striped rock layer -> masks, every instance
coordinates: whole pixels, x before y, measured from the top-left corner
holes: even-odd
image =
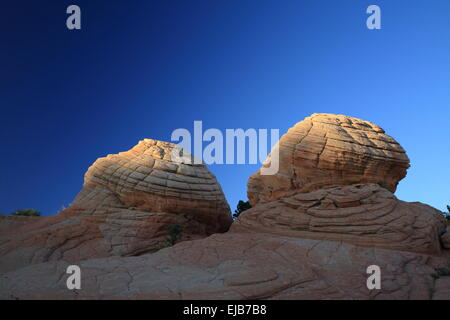
[[[446,232],[446,222],[441,212],[429,206],[419,203],[409,203],[398,200],[394,195],[398,182],[405,177],[409,164],[409,160],[403,148],[380,127],[367,121],[341,115],[323,114],[313,114],[297,124],[283,136],[268,158],[267,163],[275,161],[278,149],[279,171],[273,175],[263,175],[261,170],[248,179],[248,196],[253,208],[242,213],[232,227],[232,232],[249,232],[266,233],[282,236],[342,242],[368,247],[374,247],[431,254],[440,254],[442,249],[448,248],[448,232]]]
[[[376,184],[356,184],[358,185],[329,187],[307,193],[299,193],[266,203],[259,203],[254,207],[242,213],[232,226],[231,232],[246,232],[265,233],[281,236],[342,242],[367,247],[374,247],[431,254],[440,254],[445,245],[446,235],[446,221],[440,211],[422,203],[410,203],[398,200],[392,193]]]
[[[394,192],[399,181],[404,178],[409,167],[409,160],[403,148],[380,127],[367,121],[341,115],[325,114],[313,114],[291,128],[280,140],[278,144],[279,156],[279,172],[274,175],[261,175],[260,171],[250,177],[248,181],[248,196],[252,206],[260,201],[266,201],[275,200],[288,195],[316,190],[326,186],[343,185],[349,185],[357,183],[377,183]],[[274,150],[268,159],[274,158]]]
[[[72,207],[96,210],[102,208],[131,208],[142,211],[190,214],[196,221],[207,223],[210,233],[226,231],[231,223],[229,207],[221,188],[214,175],[202,164],[190,164],[172,161],[172,152],[176,145],[171,143],[148,139],[144,139],[129,151],[111,155],[104,158],[100,158],[90,167],[85,175],[84,188],[77,196],[72,204]]]

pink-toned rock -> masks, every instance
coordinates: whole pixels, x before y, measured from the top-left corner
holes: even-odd
[[[447,282],[434,278],[435,268],[450,264],[449,256],[434,257],[429,255],[381,249],[367,248],[336,242],[272,236],[268,234],[230,233],[218,234],[200,240],[181,242],[173,247],[137,257],[114,257],[77,262],[82,271],[81,290],[71,291],[66,288],[68,262],[56,261],[23,268],[0,276],[0,299],[434,299],[450,299]],[[366,271],[369,265],[378,265],[381,270],[381,290],[368,290],[366,285],[368,275]]]
[[[17,216],[11,215],[9,216],[0,214],[0,235],[5,234],[20,227],[37,221],[41,218],[38,217],[32,216]]]
[[[279,172],[274,175],[261,175],[260,171],[250,177],[248,181],[248,196],[251,204],[255,205],[258,201],[269,201],[279,199],[288,195],[316,190],[326,186],[347,185],[358,183],[379,183],[394,192],[399,181],[406,176],[406,171],[409,166],[409,160],[403,148],[391,137],[385,134],[384,130],[370,122],[342,115],[324,114],[313,114],[291,128],[280,140],[278,145],[279,155]]]
[[[128,151],[98,159],[86,173],[84,187],[69,208],[55,216],[38,218],[35,222],[23,223],[15,222],[12,228],[12,218],[0,219],[0,273],[16,269],[31,264],[54,260],[77,261],[99,257],[136,255],[156,250],[169,244],[169,226],[179,225],[183,228],[179,240],[186,240],[202,238],[214,233],[227,231],[232,221],[230,211],[222,191],[215,178],[204,165],[178,163],[172,162],[170,157],[174,144],[147,139]]]
[[[441,250],[439,236],[445,231],[446,223],[441,212],[429,206],[419,203],[410,203],[398,200],[392,193],[376,184],[358,184],[358,185],[330,187],[306,193],[300,193],[266,203],[259,203],[254,207],[240,214],[239,219],[232,224],[231,231],[236,232],[259,232],[291,237],[326,240],[350,243],[362,246],[384,248],[433,254],[439,254]]]

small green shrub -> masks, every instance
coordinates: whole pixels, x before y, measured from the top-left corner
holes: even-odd
[[[234,219],[237,219],[238,217],[242,212],[247,210],[251,208],[249,201],[245,201],[240,200],[238,203],[237,208],[234,213],[233,216]]]
[[[438,272],[434,272],[430,274],[433,279],[439,279],[440,278],[438,274],[436,273]]]
[[[169,235],[165,241],[161,243],[156,247],[152,248],[149,250],[141,252],[140,254],[149,253],[155,253],[162,249],[170,247],[174,245],[178,241],[181,239],[183,228],[181,225],[177,224],[173,224],[168,226],[167,230],[168,230]]]
[[[12,213],[11,214],[11,215],[18,216],[41,216],[41,213],[38,211],[34,209],[20,209]]]
[[[437,274],[440,276],[450,276],[450,267],[446,267],[444,268],[440,268],[436,269]]]
[[[441,277],[446,276],[450,276],[450,267],[446,267],[442,268],[438,268],[434,270],[436,271],[430,275],[435,279],[439,279]]]
[[[170,245],[174,245],[177,241],[181,239],[181,235],[183,230],[183,227],[179,224],[168,225],[169,236],[168,241]]]

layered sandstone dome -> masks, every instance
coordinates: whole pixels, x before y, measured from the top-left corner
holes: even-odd
[[[261,175],[260,171],[249,178],[248,185],[248,196],[252,206],[260,201],[266,201],[275,200],[285,196],[301,192],[308,192],[328,186],[341,185],[348,185],[356,183],[377,183],[384,186],[394,193],[399,181],[404,178],[409,167],[409,160],[403,148],[380,127],[367,121],[341,115],[323,114],[313,114],[291,128],[280,140],[277,146],[279,153],[279,172],[274,175]],[[268,158],[274,158],[272,154]]]
[[[141,141],[129,151],[110,155],[99,159],[90,167],[85,175],[84,188],[77,196],[72,204],[72,207],[95,210],[106,208],[131,208],[142,211],[190,214],[197,221],[206,223],[211,233],[226,231],[231,223],[230,209],[220,186],[215,177],[204,165],[172,160],[176,145],[171,143],[149,139]]]

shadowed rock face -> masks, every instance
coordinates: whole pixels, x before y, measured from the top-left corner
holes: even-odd
[[[230,211],[222,191],[215,178],[204,165],[191,165],[171,162],[171,154],[174,144],[147,139],[128,151],[98,159],[86,172],[84,187],[69,208],[54,216],[31,219],[5,219],[0,220],[0,273],[12,270],[30,264],[58,260],[76,261],[100,257],[137,255],[155,250],[167,244],[168,227],[177,224],[183,227],[180,241],[202,238],[214,233],[227,231],[232,221]]]
[[[398,250],[437,254],[441,252],[440,236],[446,231],[446,222],[441,212],[429,206],[419,203],[410,203],[398,200],[391,192],[375,184],[361,184],[359,185],[329,187],[307,193],[299,193],[266,203],[259,203],[253,208],[242,213],[232,226],[231,231],[236,232],[250,232],[267,233],[290,237],[316,239],[350,243],[362,246],[387,248]]]
[[[443,247],[447,249],[450,249],[450,227],[447,227],[446,232],[442,235],[441,239]]]
[[[266,299],[449,299],[450,277],[434,278],[435,268],[447,266],[450,262],[449,256],[435,256],[382,249],[365,248],[339,242],[271,236],[267,234],[249,233],[228,233],[209,236],[205,239],[182,242],[173,247],[137,257],[114,257],[77,262],[82,271],[82,290],[70,291],[66,286],[66,269],[69,264],[65,261],[55,261],[23,268],[0,277],[0,299]],[[381,290],[368,290],[366,269],[370,265],[377,265],[382,269]]]
[[[342,115],[322,114],[313,114],[291,128],[280,140],[278,145],[279,153],[279,173],[268,176],[261,175],[259,171],[248,179],[248,196],[251,204],[255,206],[256,202],[275,200],[288,195],[316,190],[326,186],[341,185],[348,185],[358,183],[379,183],[394,192],[399,181],[404,178],[409,167],[409,160],[403,148],[391,137],[385,134],[384,130],[370,122]]]

